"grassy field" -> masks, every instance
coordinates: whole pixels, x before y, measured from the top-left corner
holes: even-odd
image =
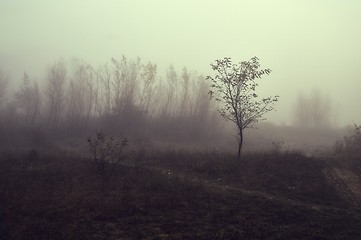
[[[241,162],[235,161],[235,155],[218,151],[202,151],[194,152],[183,150],[129,151],[126,160],[119,165],[112,177],[104,182],[95,172],[92,159],[78,154],[64,152],[50,153],[30,150],[14,151],[9,150],[1,152],[0,161],[0,239],[185,239],[361,239],[361,156],[348,154],[318,158],[307,157],[297,152],[282,152],[245,154]]]

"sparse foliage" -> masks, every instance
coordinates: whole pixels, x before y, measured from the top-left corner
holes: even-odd
[[[272,153],[277,154],[281,154],[282,152],[283,147],[284,149],[285,142],[282,140],[278,141],[272,142]]]
[[[215,96],[216,100],[222,103],[222,105],[219,112],[224,118],[233,122],[237,125],[239,138],[238,155],[238,159],[240,159],[243,140],[243,130],[252,126],[253,124],[265,119],[263,115],[268,112],[274,110],[274,105],[278,100],[278,96],[264,98],[260,99],[255,91],[258,84],[256,80],[260,78],[264,75],[270,74],[271,70],[269,69],[260,69],[259,59],[255,56],[248,61],[243,61],[238,64],[232,63],[231,58],[226,57],[223,59],[216,60],[216,62],[211,64],[212,68],[216,73],[214,77],[208,76],[207,79],[211,81],[211,91],[209,92],[211,97]]]
[[[336,142],[333,147],[334,152],[337,153],[357,152],[361,152],[361,125],[354,124],[354,129],[352,135],[346,136],[343,137],[343,139],[336,141]]]
[[[125,148],[128,144],[128,140],[125,138],[120,139],[116,139],[113,137],[108,137],[102,132],[97,132],[95,137],[89,137],[88,140],[90,153],[92,156],[96,169],[97,173],[104,181],[109,179],[112,175],[116,167],[120,162],[123,158],[123,152]]]

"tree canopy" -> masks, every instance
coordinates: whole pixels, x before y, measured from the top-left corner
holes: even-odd
[[[255,56],[248,61],[243,61],[238,64],[232,62],[231,58],[227,57],[217,60],[211,64],[212,70],[216,71],[215,76],[208,76],[207,79],[211,81],[211,85],[210,96],[213,97],[222,104],[218,111],[224,118],[233,122],[237,125],[239,138],[238,159],[240,155],[243,142],[243,130],[249,127],[261,120],[265,120],[263,115],[268,112],[274,110],[274,105],[278,100],[279,96],[271,96],[264,98],[260,98],[256,92],[256,89],[258,85],[257,79],[260,79],[263,75],[267,75],[271,73],[271,69],[260,69],[259,59]]]

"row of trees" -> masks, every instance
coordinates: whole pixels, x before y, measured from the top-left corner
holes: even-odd
[[[154,139],[191,140],[218,138],[222,128],[217,111],[226,119],[236,124],[239,140],[238,157],[240,157],[243,140],[243,130],[264,119],[264,114],[274,109],[274,105],[278,100],[278,96],[261,98],[257,94],[258,79],[270,73],[271,69],[261,69],[258,58],[254,57],[249,60],[235,64],[228,58],[217,60],[211,66],[216,75],[204,78],[196,73],[185,68],[179,73],[171,65],[166,71],[165,76],[160,76],[157,71],[157,66],[149,62],[144,64],[138,59],[132,60],[123,56],[120,60],[114,59],[110,62],[95,68],[84,61],[74,60],[69,64],[59,61],[48,67],[45,78],[41,85],[24,72],[22,82],[14,94],[8,94],[7,105],[3,104],[6,93],[6,81],[4,74],[0,74],[0,122],[3,129],[32,129],[37,128],[50,133],[61,133],[66,135],[83,134],[96,129],[119,135],[124,135],[141,139],[148,138]],[[294,110],[294,123],[299,126],[306,127],[321,127],[330,126],[330,103],[318,92],[313,92],[310,97],[300,95]],[[217,101],[211,101],[209,95],[214,96]]]
[[[28,73],[24,73],[22,82],[14,94],[7,94],[7,103],[3,104],[5,99],[6,91],[6,81],[2,73],[0,80],[0,120],[5,129],[26,128],[40,128],[47,131],[77,134],[102,129],[118,134],[138,136],[154,135],[159,137],[188,138],[204,138],[211,134],[210,128],[216,130],[220,125],[214,109],[208,96],[209,88],[204,78],[196,73],[185,68],[179,74],[171,65],[166,71],[165,77],[158,75],[157,66],[150,62],[143,64],[140,59],[130,60],[123,56],[120,60],[112,59],[110,63],[104,64],[96,68],[83,61],[73,60],[70,64],[60,61],[48,67],[45,79],[39,83],[31,77]]]

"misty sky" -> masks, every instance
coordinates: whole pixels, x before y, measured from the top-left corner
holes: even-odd
[[[182,0],[102,0],[0,0],[0,68],[9,74],[13,82],[18,81],[24,71],[40,80],[44,77],[46,66],[62,58],[68,60],[74,57],[83,59],[96,66],[110,60],[111,56],[119,59],[123,55],[129,58],[141,57],[143,63],[151,60],[159,66],[159,73],[163,74],[167,66],[172,63],[179,72],[184,65],[205,75],[210,74],[210,62],[218,58],[231,57],[235,61],[247,60],[254,56],[259,56],[262,66],[273,69],[272,74],[262,80],[260,92],[265,95],[273,95],[277,94],[281,96],[276,113],[269,115],[271,120],[280,123],[289,123],[291,112],[297,96],[300,92],[308,93],[316,88],[333,100],[338,116],[338,124],[361,123],[361,109],[359,105],[361,101],[361,0],[355,0],[261,0],[248,1],[238,0]]]

